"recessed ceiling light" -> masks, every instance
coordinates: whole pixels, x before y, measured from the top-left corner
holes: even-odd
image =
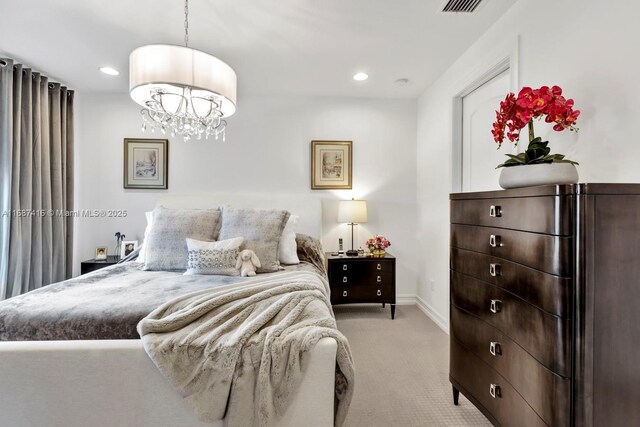
[[[401,79],[397,79],[394,83],[399,86],[405,86],[409,84],[409,79],[405,78],[399,78]]]
[[[366,73],[362,72],[358,72],[360,73],[356,73],[353,77],[354,80],[359,81],[363,81],[367,79],[368,79],[369,76]]]
[[[111,67],[102,67],[101,66],[100,71],[108,75],[115,76],[119,75],[120,74],[118,71]]]

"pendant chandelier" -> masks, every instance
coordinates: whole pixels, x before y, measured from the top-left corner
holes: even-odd
[[[213,56],[206,53],[189,47],[188,8],[188,0],[185,0],[184,14],[185,46],[159,44],[143,46],[134,50],[130,55],[130,97],[142,107],[142,131],[148,128],[153,132],[158,131],[172,135],[182,135],[185,141],[211,137],[225,139],[226,118],[234,114],[236,110],[236,74],[230,66]]]

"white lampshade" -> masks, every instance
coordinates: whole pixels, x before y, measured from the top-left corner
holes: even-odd
[[[228,117],[234,114],[236,110],[236,97],[237,77],[232,68],[224,62],[215,57],[204,52],[187,47],[174,45],[155,44],[143,46],[134,50],[130,55],[130,95],[133,100],[145,108],[154,89],[160,88],[168,94],[183,95],[183,88],[191,88],[191,97],[196,100],[213,96],[220,102],[220,109],[224,118]],[[167,96],[167,105],[162,105],[167,109],[172,109],[171,96]],[[204,111],[196,111],[200,116],[204,115]],[[198,110],[198,105],[194,105],[194,109]]]
[[[338,209],[338,222],[345,223],[366,223],[368,219],[367,216],[367,205],[365,200],[348,200],[344,201],[340,201]]]

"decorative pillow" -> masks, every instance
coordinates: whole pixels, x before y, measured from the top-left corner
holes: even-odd
[[[145,241],[146,250],[145,259],[145,270],[185,270],[187,265],[187,249],[186,238],[208,241],[215,241],[215,232],[220,221],[221,213],[220,209],[167,209],[163,207],[157,207],[152,214],[153,218],[147,241]]]
[[[222,217],[222,225],[220,233],[220,239],[227,239],[237,236],[244,236],[244,242],[241,249],[250,249],[254,251],[260,260],[262,266],[256,270],[259,273],[279,271],[280,267],[278,252],[279,241],[289,216],[289,212],[280,210],[246,209],[224,207]]]
[[[149,212],[145,212],[146,222],[147,220],[147,225],[144,232],[143,238],[143,242],[140,248],[138,257],[137,257],[136,261],[143,264],[145,263],[146,251],[146,247],[147,245],[149,232],[151,228],[153,219],[153,212],[151,211]]]
[[[297,215],[290,215],[289,219],[286,224],[279,242],[279,261],[283,264],[299,264],[300,261],[297,255],[297,249],[295,228],[296,228],[298,217]]]
[[[188,249],[187,269],[185,275],[201,274],[204,275],[222,275],[235,276],[239,275],[239,271],[235,268],[237,259],[240,252],[239,248],[243,241],[243,237],[239,237],[215,242],[208,242],[187,238],[186,241]]]

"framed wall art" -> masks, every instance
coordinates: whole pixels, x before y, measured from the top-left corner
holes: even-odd
[[[124,181],[123,185],[125,189],[168,189],[168,139],[142,139],[124,138]]]
[[[311,189],[352,189],[352,141],[317,141],[315,140],[311,142]]]

